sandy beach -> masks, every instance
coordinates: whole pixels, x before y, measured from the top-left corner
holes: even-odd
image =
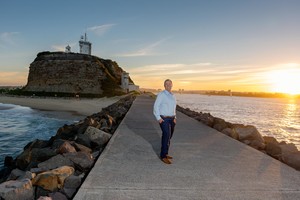
[[[86,98],[81,99],[69,98],[70,99],[64,98],[37,97],[32,98],[30,97],[24,97],[6,96],[0,95],[0,103],[7,104],[11,104],[29,107],[35,109],[46,111],[67,112],[73,113],[75,115],[88,116],[94,113],[100,112],[102,108],[106,107],[116,102],[120,99],[125,96],[118,96],[107,98],[108,97],[89,99],[84,99]]]

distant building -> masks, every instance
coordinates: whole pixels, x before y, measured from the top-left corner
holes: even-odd
[[[68,44],[65,49],[66,54],[67,53],[70,53],[71,52],[71,48]]]
[[[91,55],[91,45],[92,45],[91,43],[87,41],[87,37],[85,32],[85,36],[81,36],[81,38],[79,42],[80,53],[82,54],[86,54]]]
[[[135,85],[134,84],[129,82],[129,73],[128,73],[124,71],[122,72],[121,81],[121,86],[123,89],[124,90],[127,92],[134,91],[139,91],[139,86]]]

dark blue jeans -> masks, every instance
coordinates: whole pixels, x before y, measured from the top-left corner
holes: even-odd
[[[175,124],[174,122],[174,118],[166,118],[162,117],[163,121],[164,120],[160,125],[162,132],[161,148],[161,152],[160,154],[161,158],[165,158],[168,153],[170,144],[170,139],[172,138],[174,130]]]

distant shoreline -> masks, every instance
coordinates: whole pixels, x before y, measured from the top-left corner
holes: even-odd
[[[262,92],[238,92],[227,90],[229,91],[205,90],[173,90],[173,93],[180,94],[195,94],[206,95],[211,96],[209,95],[220,96],[228,96],[245,97],[249,97],[268,98],[300,98],[300,94],[293,95],[284,93],[280,93]],[[143,91],[155,93],[158,93],[163,90],[148,89],[144,89],[142,88],[139,90]]]

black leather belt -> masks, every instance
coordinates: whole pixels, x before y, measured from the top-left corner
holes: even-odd
[[[175,116],[165,116],[161,115],[162,118],[175,118]]]

